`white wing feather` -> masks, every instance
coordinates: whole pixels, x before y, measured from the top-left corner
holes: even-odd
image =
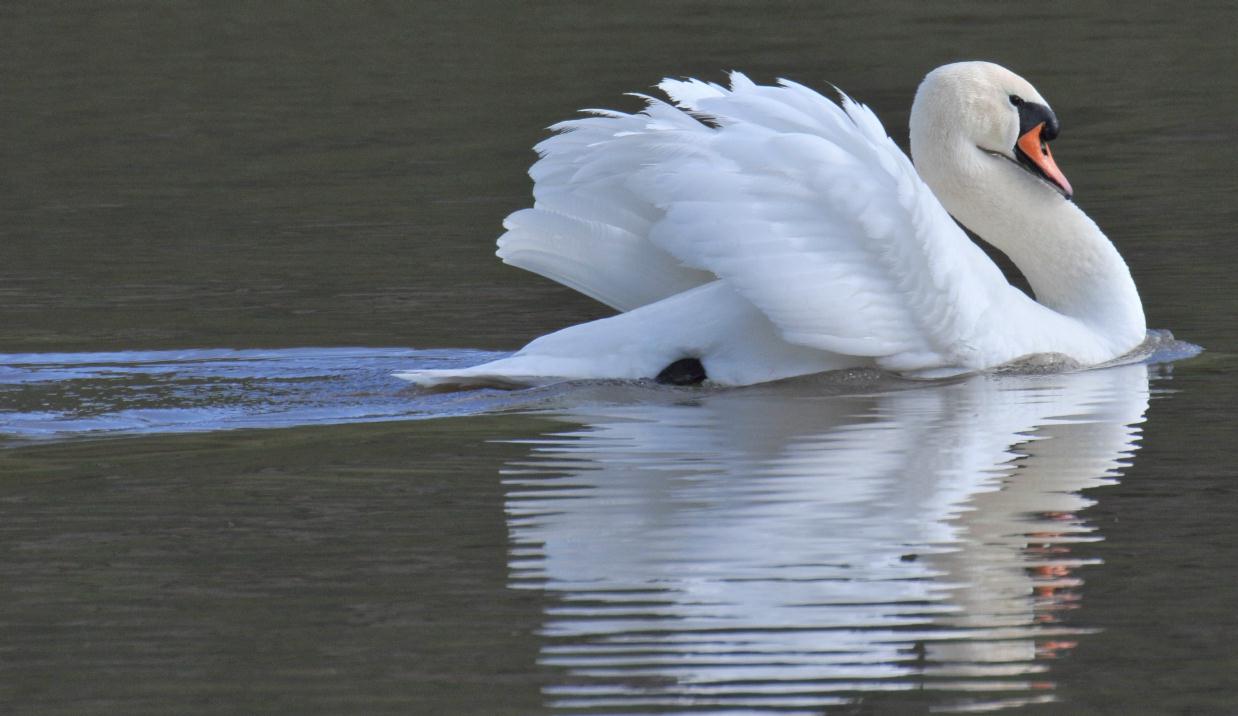
[[[646,239],[650,228],[664,212],[628,188],[630,178],[646,165],[664,131],[680,139],[695,133],[706,137],[711,130],[687,114],[664,105],[655,110],[635,115],[592,109],[593,117],[559,123],[551,128],[559,133],[534,147],[543,157],[529,170],[534,182],[534,208],[514,212],[504,222],[506,233],[498,240],[498,255],[504,262],[550,278],[621,311],[631,310],[714,280],[713,274],[688,268]]]
[[[902,370],[945,365],[967,366],[987,311],[1019,299],[995,265],[968,239],[920,179],[907,157],[887,136],[872,111],[844,97],[842,107],[807,89],[784,80],[779,87],[761,87],[733,74],[731,92],[692,93],[692,109],[713,118],[719,125],[704,144],[693,141],[694,152],[645,167],[632,183],[666,213],[649,231],[649,239],[688,266],[716,274],[761,310],[790,342],[847,355],[876,357],[886,367]],[[672,96],[681,95],[681,83],[666,81],[662,85]]]
[[[425,384],[503,377],[531,383],[535,376],[635,378],[651,376],[667,363],[690,354],[700,358],[713,378],[737,384],[871,362],[893,370],[945,374],[983,367],[996,356],[1020,357],[1020,341],[993,328],[1045,310],[1014,288],[953,221],[869,109],[843,96],[841,106],[792,81],[761,87],[735,72],[729,89],[695,80],[664,80],[659,87],[679,106],[648,97],[646,110],[637,114],[592,110],[592,116],[555,125],[556,134],[535,147],[542,157],[533,167],[535,207],[509,215],[497,254],[506,262],[538,273],[630,313],[563,330],[537,340],[512,357],[466,371],[417,371],[402,376]]]

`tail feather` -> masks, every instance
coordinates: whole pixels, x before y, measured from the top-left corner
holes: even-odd
[[[620,311],[628,311],[663,299],[706,282],[713,277],[709,274],[681,266],[666,253],[652,246],[643,236],[635,235],[618,227],[540,209],[527,209],[512,214],[505,223],[508,230],[499,240],[498,256],[506,263],[539,274],[576,290]]]
[[[422,386],[535,385],[557,380],[590,379],[653,379],[670,364],[685,358],[698,358],[711,382],[727,385],[745,385],[861,365],[871,361],[829,353],[784,342],[768,319],[719,280],[629,312],[570,327],[537,339],[511,357],[468,368],[397,372],[396,376]]]
[[[633,175],[659,159],[658,154],[667,151],[651,138],[668,129],[679,138],[705,136],[714,131],[691,116],[669,105],[650,99],[650,106],[640,115],[608,111],[554,125],[557,134],[536,145],[541,157],[529,171],[534,181],[535,207],[512,213],[503,224],[508,231],[498,240],[498,256],[508,263],[561,283],[621,311],[628,311],[669,297],[713,280],[713,274],[688,268],[647,239],[651,228],[666,212],[627,186]]]

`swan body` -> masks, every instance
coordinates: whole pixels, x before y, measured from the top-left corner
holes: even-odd
[[[1134,349],[1146,336],[1142,307],[1127,265],[1097,226],[1070,200],[1071,188],[1047,149],[1058,130],[1057,118],[1029,82],[992,63],[966,62],[943,66],[928,74],[916,93],[909,126],[914,167],[869,109],[843,95],[839,104],[790,80],[763,87],[734,72],[728,88],[695,80],[664,80],[659,86],[670,102],[648,97],[643,113],[602,112],[553,126],[556,134],[535,147],[542,158],[531,167],[535,204],[507,217],[497,253],[505,262],[548,277],[615,308],[619,314],[540,337],[510,357],[466,369],[406,371],[397,376],[423,385],[528,384],[560,379],[651,378],[677,359],[695,358],[715,383],[743,385],[834,369],[871,366],[925,379],[984,370],[1047,354],[1084,367],[1110,361]],[[1009,284],[997,266],[968,238],[955,219],[1010,257],[1028,279],[1036,300]]]

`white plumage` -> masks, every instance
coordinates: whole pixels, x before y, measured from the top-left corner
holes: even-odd
[[[529,383],[581,378],[649,378],[679,358],[698,358],[712,381],[745,384],[862,364],[927,377],[986,369],[1035,354],[1058,354],[1084,366],[1110,360],[1132,349],[1145,337],[1142,310],[1124,262],[1094,224],[1049,181],[1016,163],[1022,107],[1011,104],[1015,95],[1049,111],[1033,88],[1014,74],[988,63],[962,63],[937,69],[922,84],[913,111],[913,147],[919,164],[934,162],[937,196],[868,108],[843,96],[840,105],[792,81],[764,87],[735,72],[728,88],[695,80],[664,80],[660,86],[672,102],[649,98],[643,113],[602,112],[553,126],[556,134],[535,147],[542,158],[532,166],[535,205],[508,216],[497,254],[506,262],[563,283],[623,313],[539,338],[511,357],[463,370],[411,371],[397,375],[420,384]],[[1030,278],[1041,304],[1014,288],[953,220],[947,208],[962,218],[977,214],[983,237],[1009,253]],[[1064,250],[1082,274],[1068,281],[1030,264],[1060,261]]]

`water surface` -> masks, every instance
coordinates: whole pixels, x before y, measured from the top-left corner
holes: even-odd
[[[717,2],[367,4],[85,3],[57,0],[0,7],[0,533],[0,704],[13,713],[909,713],[1002,710],[1012,713],[1232,713],[1238,700],[1233,426],[1237,243],[1233,175],[1238,93],[1225,69],[1238,65],[1237,12],[1229,3],[1050,7],[886,2],[845,9],[828,4]],[[991,58],[1033,79],[1064,124],[1054,152],[1084,207],[1129,261],[1152,324],[1209,349],[1193,361],[1052,376],[986,376],[926,385],[863,375],[724,391],[600,383],[511,392],[422,394],[389,377],[392,370],[480,361],[553,329],[606,314],[605,308],[492,258],[503,215],[528,203],[529,147],[579,107],[638,107],[624,92],[646,91],[665,75],[720,79],[729,68],[824,88],[829,80],[874,108],[900,143],[918,78],[943,61]]]
[[[622,405],[556,412],[570,427],[527,443],[531,456],[502,468],[508,499],[513,586],[551,592],[559,603],[546,610],[540,662],[563,669],[562,682],[547,689],[552,705],[566,710],[705,707],[804,711],[855,703],[858,693],[941,692],[941,708],[991,709],[1054,700],[1051,665],[1091,631],[1063,621],[1064,612],[1079,608],[1085,567],[1096,560],[1075,550],[1102,537],[1081,513],[1093,502],[1080,491],[1111,484],[1134,454],[1148,402],[1148,368],[1136,365],[1067,376],[976,377],[948,384],[851,395],[760,389],[720,393],[687,403]]]

